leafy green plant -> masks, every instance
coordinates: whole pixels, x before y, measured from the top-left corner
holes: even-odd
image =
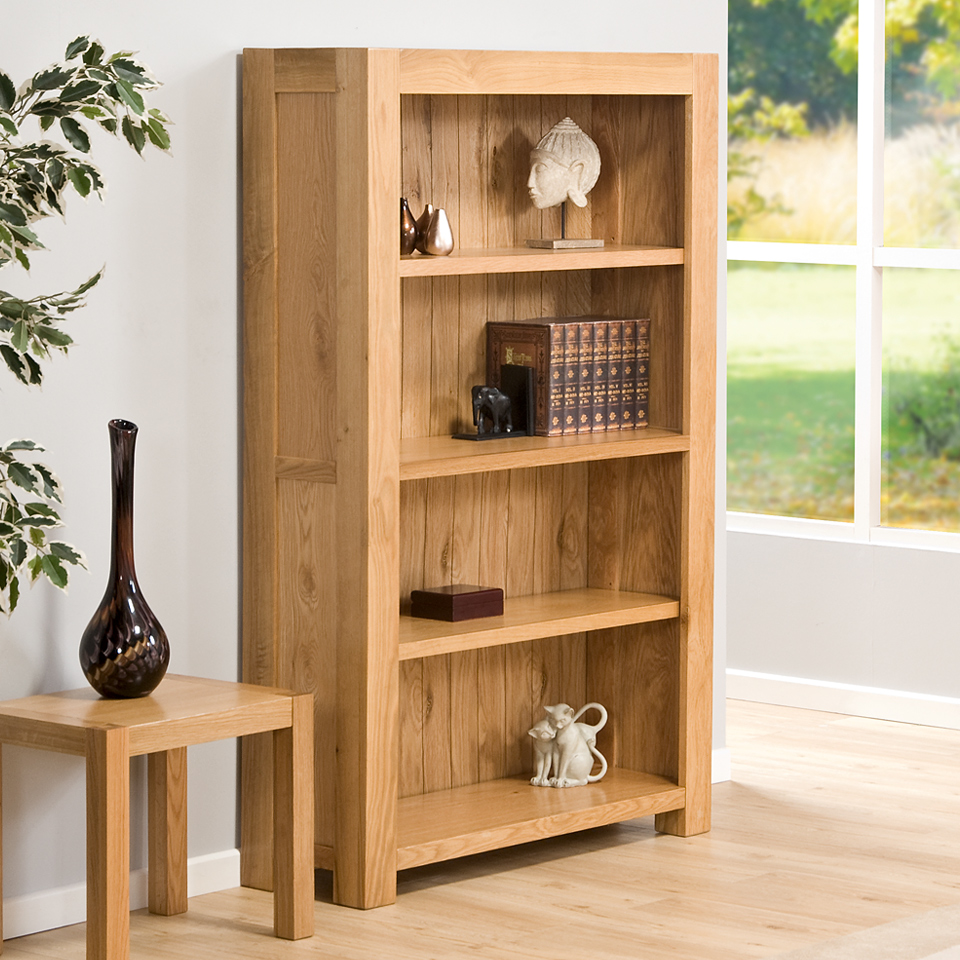
[[[892,399],[897,414],[913,434],[915,445],[927,456],[960,462],[960,340],[943,335],[940,339],[939,355],[941,359],[936,369],[920,374],[904,371],[894,371],[891,381],[899,396]]]
[[[749,142],[764,142],[777,137],[803,137],[809,134],[804,117],[806,105],[776,104],[767,96],[757,96],[752,87],[728,97],[728,154],[727,185],[739,179],[745,181],[745,189],[738,192],[728,192],[727,215],[728,238],[737,238],[747,223],[764,215],[776,213],[789,214],[790,210],[784,206],[779,195],[765,197],[755,188],[760,158],[747,152],[742,146]]]
[[[107,56],[101,43],[83,35],[67,45],[64,61],[41,70],[17,88],[9,75],[0,69],[0,269],[18,266],[29,271],[31,253],[44,248],[34,228],[37,222],[53,215],[64,217],[66,194],[103,197],[104,183],[100,172],[89,160],[91,126],[123,139],[141,156],[147,144],[169,152],[168,118],[159,110],[147,107],[143,94],[159,86],[147,67],[126,50]],[[32,440],[13,440],[0,448],[0,612],[13,613],[20,594],[19,576],[25,568],[32,582],[42,575],[59,588],[67,587],[68,575],[64,564],[83,565],[83,554],[67,544],[47,539],[48,532],[62,525],[56,505],[61,502],[61,486],[52,472],[32,456],[44,449]],[[25,386],[41,385],[44,362],[57,352],[66,354],[73,340],[63,327],[70,314],[85,305],[87,292],[103,277],[102,269],[73,290],[25,299],[0,288],[0,354],[8,370]],[[44,135],[57,125],[67,144],[24,137],[24,126],[28,123]]]

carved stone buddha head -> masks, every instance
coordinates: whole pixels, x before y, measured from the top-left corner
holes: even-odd
[[[599,151],[594,141],[575,123],[569,118],[565,118],[555,125],[542,139],[531,153],[531,170],[527,185],[532,202],[539,209],[554,207],[569,199],[580,208],[586,205],[586,196],[598,180],[601,164]]]

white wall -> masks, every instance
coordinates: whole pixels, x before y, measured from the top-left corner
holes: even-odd
[[[729,621],[729,692],[731,696],[890,719],[960,728],[960,640],[956,599],[960,584],[960,554],[937,550],[835,542],[734,532],[728,533]]]
[[[348,4],[298,0],[145,0],[126,4],[98,0],[4,0],[0,64],[17,82],[60,57],[68,40],[88,32],[112,49],[135,49],[165,85],[152,99],[175,120],[173,158],[154,153],[145,162],[109,138],[96,139],[93,154],[109,186],[106,203],[70,201],[67,226],[49,222],[40,234],[51,252],[36,254],[30,279],[14,268],[4,270],[0,286],[13,291],[54,291],[77,285],[106,261],[108,274],[70,325],[77,346],[49,366],[43,391],[21,389],[10,377],[0,377],[0,437],[28,436],[43,442],[66,490],[67,539],[86,551],[91,573],[74,572],[68,597],[42,585],[25,593],[14,619],[0,623],[0,697],[7,698],[83,685],[75,653],[80,634],[102,595],[108,566],[109,490],[106,421],[121,416],[139,424],[136,482],[136,556],[141,587],[172,641],[171,671],[228,679],[238,676],[238,55],[244,46],[385,46],[717,52],[725,77],[726,0],[598,0],[587,7],[571,0],[542,4],[361,0]],[[78,885],[84,881],[83,765],[74,759],[7,748],[4,753],[3,830],[7,936],[84,917]],[[196,858],[235,850],[235,747],[217,744],[190,750],[190,857]],[[142,769],[134,775],[133,868],[146,865]],[[723,746],[723,615],[718,616],[718,679],[717,744]]]

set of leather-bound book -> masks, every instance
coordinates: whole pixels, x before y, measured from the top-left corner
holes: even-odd
[[[501,366],[506,364],[533,367],[534,373],[535,434],[545,436],[610,432],[647,426],[649,391],[650,320],[618,317],[583,316],[566,318],[545,318],[487,323],[487,384],[500,387]]]

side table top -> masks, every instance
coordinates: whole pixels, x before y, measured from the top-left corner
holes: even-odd
[[[292,722],[291,692],[270,687],[168,674],[150,695],[135,699],[103,699],[90,687],[0,702],[0,742],[83,755],[87,730],[125,728],[129,731],[131,756],[216,740],[289,727]]]

